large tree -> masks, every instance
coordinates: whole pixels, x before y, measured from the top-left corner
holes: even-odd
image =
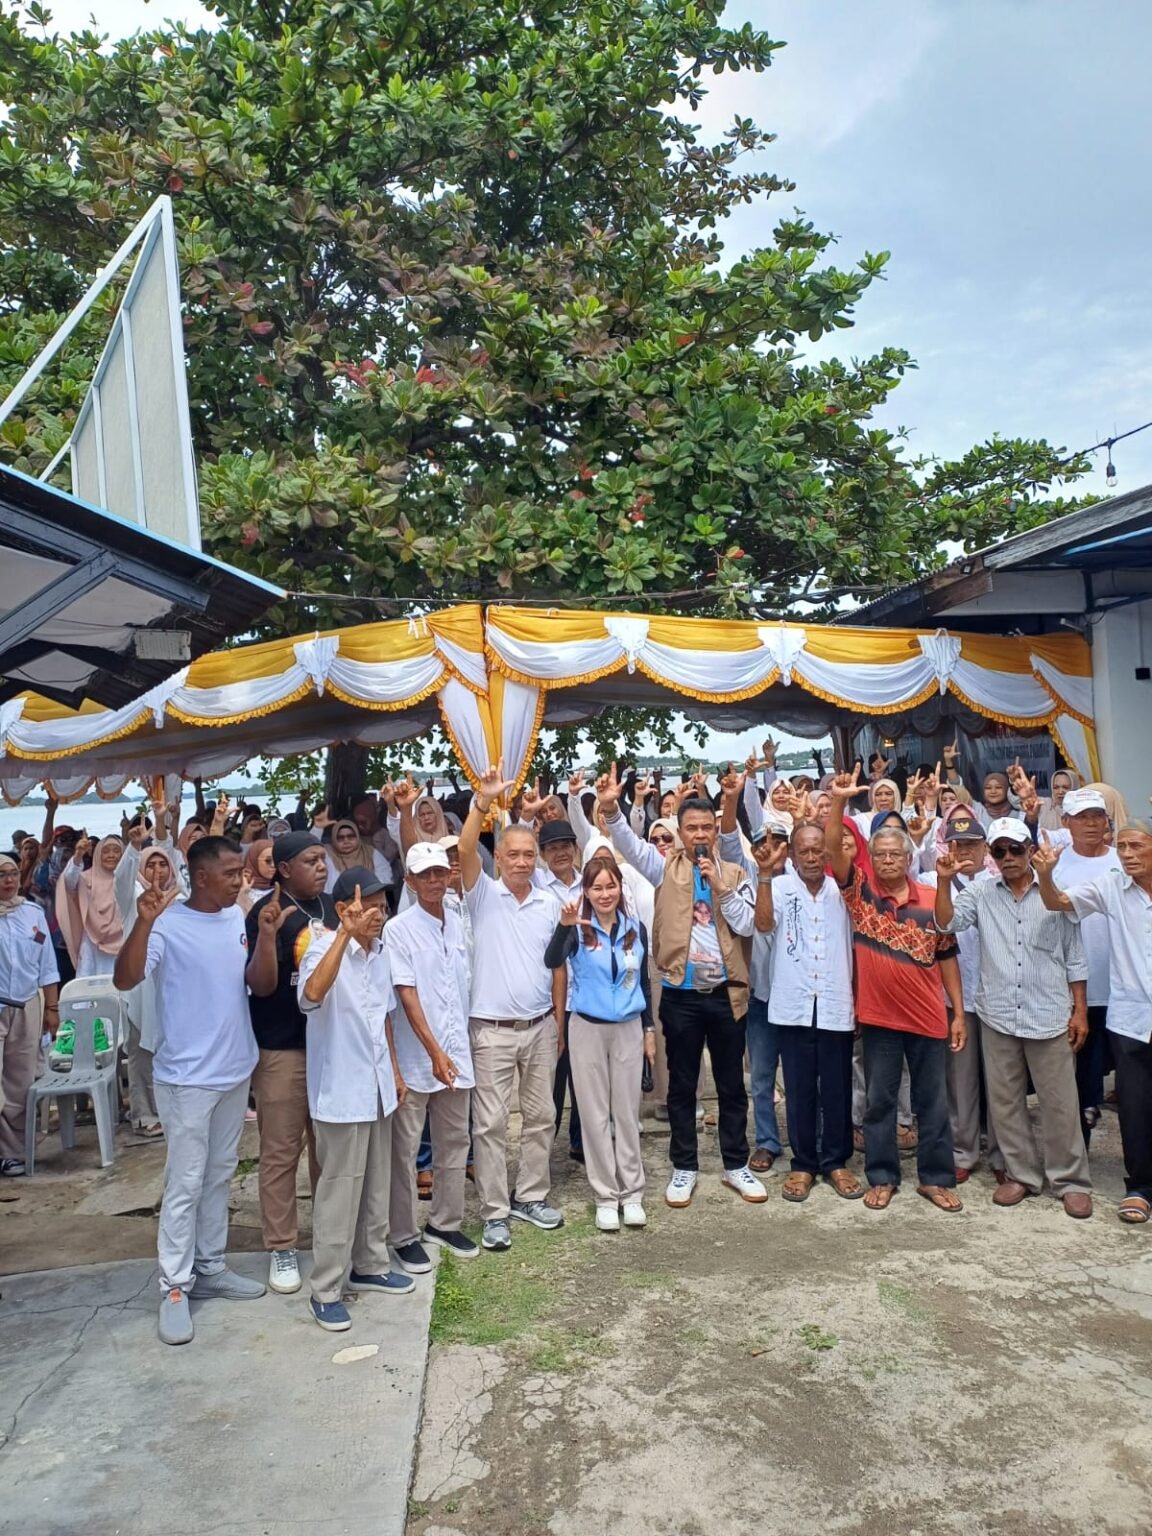
[[[825,604],[909,578],[937,560],[941,538],[977,543],[1055,514],[1050,486],[1084,470],[1044,443],[993,442],[953,466],[910,463],[899,435],[873,420],[912,361],[897,347],[853,362],[803,360],[803,344],[846,326],[887,255],[834,265],[827,237],[801,216],[781,216],[763,248],[735,256],[721,245],[722,221],[736,206],[792,190],[765,165],[772,135],[738,118],[718,145],[701,141],[693,119],[709,81],[768,66],[780,44],[750,27],[725,28],[717,0],[220,0],[215,31],[166,27],[103,47],[97,35],[58,36],[38,5],[0,16],[0,99],[12,104],[0,131],[0,391],[9,387],[136,217],[159,191],[173,195],[181,247],[190,382],[206,542],[212,551],[298,591],[327,595],[273,619],[289,627],[375,616],[382,600],[527,596],[721,612],[784,613],[802,597]],[[0,438],[5,457],[36,471],[65,439],[108,321],[95,315]]]

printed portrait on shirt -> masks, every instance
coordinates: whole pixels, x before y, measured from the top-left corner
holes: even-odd
[[[711,903],[707,900],[699,899],[694,902],[692,927],[689,944],[689,961],[699,974],[721,976],[723,972],[722,956]]]

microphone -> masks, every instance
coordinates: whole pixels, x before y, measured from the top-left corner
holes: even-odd
[[[709,855],[709,849],[707,844],[703,842],[698,842],[693,845],[693,860],[697,865]],[[701,882],[706,890],[708,887],[708,880],[702,875],[700,875]]]

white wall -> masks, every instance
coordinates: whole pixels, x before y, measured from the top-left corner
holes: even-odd
[[[1103,779],[1121,792],[1131,814],[1148,816],[1152,783],[1152,681],[1136,681],[1135,668],[1152,664],[1152,600],[1107,612],[1092,628],[1092,642],[1095,718]]]

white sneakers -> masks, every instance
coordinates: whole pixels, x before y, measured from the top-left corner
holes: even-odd
[[[621,1223],[618,1209],[615,1204],[597,1204],[595,1218],[595,1225],[598,1230],[604,1232],[619,1232]]]
[[[722,1175],[722,1182],[733,1190],[749,1203],[764,1203],[769,1197],[764,1185],[750,1172],[746,1165],[736,1169],[726,1169]]]
[[[643,1204],[638,1200],[624,1203],[623,1210],[623,1223],[625,1227],[638,1228],[646,1226],[647,1219]]]
[[[286,1294],[295,1293],[301,1288],[301,1278],[298,1265],[297,1249],[271,1250],[269,1258],[268,1288],[275,1292]]]
[[[698,1175],[695,1170],[674,1169],[671,1179],[666,1189],[665,1198],[668,1205],[675,1208],[685,1207],[690,1204],[697,1184]]]

